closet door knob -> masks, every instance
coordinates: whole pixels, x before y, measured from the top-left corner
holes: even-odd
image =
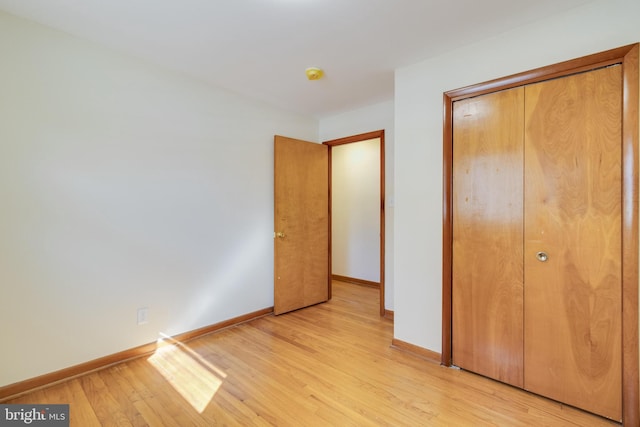
[[[540,262],[546,262],[548,259],[548,254],[545,252],[537,252],[536,257]]]

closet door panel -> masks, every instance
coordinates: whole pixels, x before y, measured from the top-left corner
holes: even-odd
[[[621,86],[621,66],[615,66],[527,86],[525,91],[525,218],[524,273],[525,277],[524,306],[524,381],[526,389],[616,420],[621,418]]]
[[[452,342],[453,363],[460,367],[519,387],[523,387],[523,262],[522,257],[523,223],[522,187],[523,183],[524,88],[517,88],[455,102],[453,110],[453,203]]]

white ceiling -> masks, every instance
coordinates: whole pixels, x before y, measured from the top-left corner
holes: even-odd
[[[187,0],[0,0],[0,9],[185,73],[210,83],[289,110],[320,117],[393,98],[393,69],[420,61],[446,51],[577,6],[591,0]],[[310,65],[325,69],[326,78],[316,81],[307,81],[304,71]]]

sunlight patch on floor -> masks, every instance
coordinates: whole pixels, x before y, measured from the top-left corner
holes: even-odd
[[[196,411],[202,413],[213,398],[226,377],[225,373],[207,361],[187,346],[167,336],[164,336],[158,340],[158,347],[154,354],[148,358],[149,362]]]

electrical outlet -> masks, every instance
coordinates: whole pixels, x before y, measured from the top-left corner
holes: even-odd
[[[137,309],[137,325],[142,325],[148,323],[148,308],[146,307],[142,307]]]

